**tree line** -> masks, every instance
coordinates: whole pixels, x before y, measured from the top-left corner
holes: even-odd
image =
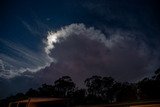
[[[34,89],[30,88],[26,93],[18,93],[15,95],[8,97],[5,99],[1,100],[1,104],[4,104],[4,102],[8,102],[13,101],[25,99],[32,97],[49,97],[64,98],[68,98],[70,99],[70,103],[74,105],[93,104],[98,104],[118,102],[140,101],[147,100],[156,100],[160,99],[160,69],[156,69],[154,76],[150,78],[148,77],[141,80],[136,83],[121,82],[115,81],[115,79],[111,77],[106,77],[98,76],[96,75],[86,79],[84,82],[86,88],[82,89],[76,87],[76,85],[69,76],[64,76],[56,80],[53,85],[42,84],[40,88]]]

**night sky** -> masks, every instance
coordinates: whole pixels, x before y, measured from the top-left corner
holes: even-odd
[[[155,70],[160,67],[160,5],[159,0],[1,0],[0,5],[0,99],[19,92],[24,92],[30,88],[38,88],[42,83],[53,84],[55,80],[62,76],[66,75],[71,76],[73,80],[79,87],[83,87],[83,82],[86,78],[94,75],[107,76],[112,76],[115,80],[124,82],[126,81],[131,82],[135,82],[147,76],[152,76]]]

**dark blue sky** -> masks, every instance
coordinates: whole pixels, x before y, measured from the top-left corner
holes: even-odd
[[[56,79],[63,75],[69,75],[80,85],[85,78],[94,75],[109,75],[120,81],[125,81],[134,82],[143,78],[143,77],[152,75],[155,70],[160,66],[160,42],[160,13],[159,0],[2,0],[0,4],[0,83],[0,98],[7,96],[20,91],[24,91],[31,87],[36,87],[44,82],[51,83]],[[56,36],[56,41],[52,40]],[[34,81],[31,85],[29,81]],[[11,86],[15,89],[10,90]],[[48,32],[53,33],[50,36]],[[6,94],[1,94],[5,91]],[[52,43],[49,44],[50,39]],[[17,83],[20,79],[22,81]],[[23,86],[24,83],[28,85]],[[50,46],[54,46],[51,49]]]

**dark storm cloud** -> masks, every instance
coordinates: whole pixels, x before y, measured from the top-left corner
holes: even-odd
[[[117,30],[107,35],[105,35],[100,31],[90,27],[88,28],[83,24],[72,24],[65,27],[55,32],[49,33],[48,37],[51,39],[48,39],[46,49],[48,49],[47,54],[48,52],[50,56],[56,60],[56,63],[51,64],[50,67],[47,67],[36,74],[35,78],[38,78],[47,81],[47,82],[52,81],[56,78],[60,76],[66,75],[70,75],[77,83],[81,83],[84,79],[90,76],[95,75],[111,76],[120,81],[128,81],[132,82],[140,79],[150,74],[158,65],[156,64],[160,61],[158,59],[159,55],[159,51],[153,49],[144,41],[143,34],[137,32],[123,31]]]

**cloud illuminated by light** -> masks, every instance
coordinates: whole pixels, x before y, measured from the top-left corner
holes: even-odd
[[[7,62],[9,67],[13,66],[13,69],[8,70],[4,69],[6,67],[2,66],[2,69],[0,73],[0,77],[11,78],[24,73],[25,71],[34,72],[39,72],[41,68],[42,69],[47,67],[48,66],[53,62],[57,61],[57,59],[63,62],[68,55],[64,56],[66,55],[61,56],[62,58],[57,57],[59,56],[54,56],[52,52],[57,52],[56,48],[57,50],[56,44],[59,43],[63,44],[64,41],[66,41],[73,36],[76,37],[81,38],[85,37],[84,42],[88,41],[91,46],[93,45],[93,47],[90,47],[96,50],[96,47],[94,47],[94,44],[90,44],[90,43],[87,39],[95,41],[99,43],[102,43],[102,48],[104,45],[104,49],[109,51],[103,55],[103,61],[106,57],[107,59],[101,64],[109,67],[107,68],[109,68],[116,65],[121,65],[120,67],[121,68],[126,65],[122,65],[121,64],[121,60],[123,63],[127,56],[129,60],[130,56],[134,56],[139,59],[136,60],[142,61],[145,59],[147,63],[144,69],[152,68],[154,67],[150,67],[155,64],[154,61],[150,61],[150,59],[153,59],[158,58],[153,54],[155,53],[151,53],[150,49],[146,43],[140,38],[136,38],[138,37],[136,32],[134,32],[115,30],[114,32],[108,33],[108,35],[103,33],[102,31],[98,30],[93,27],[88,27],[82,23],[78,24],[74,23],[74,24],[67,25],[56,31],[49,31],[45,40],[42,40],[45,42],[45,46],[43,48],[43,53],[39,53],[38,55],[30,50],[22,46],[17,46],[16,44],[9,42],[4,42],[5,45],[10,48],[14,50],[17,55],[17,59],[3,54],[0,54],[0,58],[3,62],[1,65],[7,65],[3,63]],[[71,46],[75,44],[72,44],[67,48],[67,52],[68,51],[70,47],[77,47],[75,46]],[[18,55],[19,56],[23,56],[23,61],[19,59]],[[67,53],[64,48],[62,49],[61,52]],[[81,52],[77,51],[80,53],[75,54],[80,56],[81,56]],[[74,53],[71,51],[69,55],[73,55]],[[99,50],[103,53],[104,50]],[[75,40],[73,40],[69,42],[73,42]],[[84,45],[82,44],[78,44],[82,46]],[[151,65],[150,62],[154,62]],[[73,58],[73,63],[75,63],[74,60]],[[96,58],[94,56],[95,60],[96,62]],[[128,61],[125,62],[128,63]],[[132,63],[131,66],[133,66]],[[91,54],[93,53],[88,53]],[[124,67],[125,68],[122,71],[126,68]]]
[[[89,27],[87,28],[84,24],[80,23],[82,24],[73,24],[60,28],[62,29],[55,32],[52,31],[48,32],[48,34],[46,42],[45,52],[48,54],[50,53],[50,49],[51,51],[54,47],[54,44],[60,41],[59,40],[61,37],[61,39],[65,39],[70,36],[73,35],[78,36],[82,35],[86,35],[88,37],[92,40],[96,40],[101,42],[104,43],[106,42],[106,38],[104,34],[99,30],[94,29],[94,27]]]
[[[48,71],[50,73],[43,77],[48,79],[50,76],[52,81],[52,78],[58,76],[62,74],[65,75],[71,75],[74,79],[79,81],[78,73],[82,75],[83,79],[84,79],[94,74],[105,75],[110,75],[120,80],[129,80],[133,81],[141,78],[151,73],[152,70],[157,67],[158,61],[156,60],[159,55],[155,54],[158,50],[153,50],[145,41],[145,35],[140,32],[118,29],[112,29],[106,28],[104,32],[93,27],[89,27],[82,23],[78,24],[74,23],[63,27],[55,31],[49,31],[45,43],[46,43],[45,52],[51,57],[57,61],[57,63],[53,64],[48,68],[44,70],[44,72]],[[54,71],[51,70],[55,67]]]

